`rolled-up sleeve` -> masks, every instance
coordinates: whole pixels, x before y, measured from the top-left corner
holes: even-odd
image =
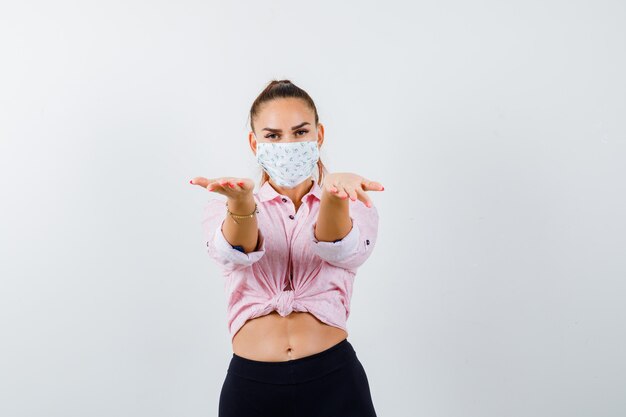
[[[260,229],[258,233],[259,234],[257,247],[253,252],[246,253],[238,249],[229,243],[224,236],[222,229],[223,223],[226,217],[225,200],[213,199],[208,201],[204,208],[202,221],[203,235],[208,255],[219,264],[222,269],[226,273],[249,266],[258,261],[265,253],[265,239]]]
[[[365,262],[373,250],[377,239],[379,215],[376,208],[373,204],[371,208],[367,208],[362,201],[359,200],[349,203],[350,217],[352,223],[352,227],[348,234],[341,239],[332,242],[328,241],[320,241],[315,238],[315,232],[316,221],[309,229],[309,234],[312,245],[312,249],[317,256],[332,265],[354,271]]]

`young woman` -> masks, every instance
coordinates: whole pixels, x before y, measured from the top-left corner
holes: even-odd
[[[318,155],[324,139],[324,127],[318,120],[316,106],[308,94],[288,80],[271,82],[253,103],[250,112],[250,147],[263,171],[259,192],[253,192],[255,183],[249,178],[228,177],[212,178],[196,177],[190,182],[224,196],[228,199],[211,198],[204,211],[203,224],[208,254],[218,263],[225,279],[228,310],[228,326],[232,341],[233,353],[219,399],[219,417],[285,416],[314,417],[376,417],[366,373],[347,337],[346,325],[356,271],[370,255],[376,243],[378,224],[378,213],[367,192],[384,190],[383,185],[353,173],[328,173]],[[317,166],[318,179],[312,177]]]

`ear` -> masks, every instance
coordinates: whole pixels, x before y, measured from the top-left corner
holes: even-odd
[[[257,144],[256,137],[253,131],[250,131],[249,134],[249,143],[250,147],[253,152],[253,153],[256,157],[256,146]]]
[[[324,141],[324,126],[322,123],[318,123],[317,129],[318,133],[318,140],[317,138],[318,147],[322,148],[321,147]]]

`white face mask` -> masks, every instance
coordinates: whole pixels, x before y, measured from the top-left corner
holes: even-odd
[[[319,159],[319,151],[316,140],[309,141],[276,143],[268,142],[257,142],[257,148],[256,157],[257,161],[263,168],[277,185],[288,188],[293,188],[300,183],[310,177]]]

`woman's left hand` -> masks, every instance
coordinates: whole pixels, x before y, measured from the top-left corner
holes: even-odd
[[[371,200],[365,191],[383,191],[384,187],[379,182],[371,181],[359,175],[351,173],[332,173],[325,176],[324,181],[323,190],[328,192],[328,194],[344,200],[349,197],[352,201],[361,200],[368,208],[372,205]]]

